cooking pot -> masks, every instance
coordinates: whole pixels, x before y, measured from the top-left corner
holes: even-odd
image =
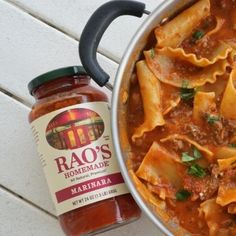
[[[88,21],[82,33],[79,46],[79,52],[82,64],[90,76],[101,86],[105,86],[111,89],[113,88],[109,83],[109,75],[100,67],[96,58],[96,54],[97,48],[103,34],[112,21],[117,17],[123,15],[132,15],[140,18],[144,13],[149,15],[138,30],[129,44],[120,64],[116,76],[112,96],[112,110],[111,108],[112,133],[115,150],[122,174],[131,193],[140,207],[158,228],[166,235],[180,234],[181,235],[187,235],[187,233],[179,226],[172,222],[164,222],[155,211],[153,207],[146,203],[136,188],[130,176],[126,165],[126,161],[130,152],[130,148],[127,136],[126,120],[127,108],[126,104],[122,100],[123,91],[129,91],[130,79],[134,69],[135,64],[150,39],[150,36],[154,28],[165,20],[169,19],[173,17],[184,9],[190,6],[195,1],[187,0],[166,0],[161,4],[151,13],[145,10],[145,4],[141,3],[141,2],[121,0],[122,1],[110,1],[98,8]]]

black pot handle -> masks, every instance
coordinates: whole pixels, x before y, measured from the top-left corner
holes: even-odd
[[[106,3],[96,10],[90,18],[83,30],[80,40],[79,47],[79,53],[81,60],[82,64],[87,72],[95,81],[98,85],[103,86],[107,83],[109,79],[109,75],[102,69],[98,63],[96,55],[97,48],[103,34],[113,20],[118,17],[122,15],[131,15],[135,16],[140,17],[142,16],[145,10],[145,4],[140,2],[133,1],[127,0],[117,0],[111,1]]]

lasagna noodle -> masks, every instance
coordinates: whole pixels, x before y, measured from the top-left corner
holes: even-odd
[[[147,188],[139,179],[133,171],[134,170],[130,170],[129,172],[134,182],[136,187],[140,193],[141,193],[143,198],[148,202],[157,207],[163,210],[165,210],[166,206],[165,202],[162,200],[154,196]]]
[[[215,152],[214,150],[214,156],[215,154],[216,159],[223,159],[230,158],[236,156],[236,148],[234,148],[226,146],[224,146],[216,148]]]
[[[136,65],[137,71],[137,75],[142,98],[144,113],[144,121],[135,131],[132,137],[133,142],[137,138],[142,137],[142,135],[146,132],[153,130],[155,127],[164,125],[165,123],[162,113],[161,102],[161,87],[160,83],[155,77],[151,71],[148,68],[145,62],[146,61],[139,61]]]
[[[200,206],[199,210],[200,216],[204,217],[209,228],[209,235],[211,236],[215,236],[219,235],[226,236],[235,235],[236,231],[236,229],[227,225],[228,226],[223,226],[224,222],[233,222],[232,220],[232,216],[229,215],[221,206],[216,203],[216,198],[207,200],[200,204]]]
[[[169,102],[166,102],[166,106],[163,110],[163,115],[166,115],[167,114],[179,104],[181,99],[179,95],[178,97],[174,98],[176,99],[171,99],[167,101]]]
[[[223,185],[223,184],[219,186],[218,193],[216,201],[220,206],[225,206],[231,203],[236,202],[236,186],[231,187],[227,185]]]
[[[232,203],[236,202],[236,187],[235,178],[236,170],[235,172],[236,162],[236,156],[233,157],[224,159],[218,159],[219,169],[222,173],[223,171],[223,176],[222,176],[218,191],[218,194],[216,199],[216,203],[222,206],[225,206],[231,203]]]
[[[205,113],[209,113],[211,110],[216,108],[215,99],[215,93],[213,92],[201,92],[199,91],[195,94],[194,99],[193,114],[193,118],[196,123],[201,124]]]
[[[218,77],[217,78],[216,82],[212,84],[208,83],[201,87],[197,87],[199,88],[196,90],[203,92],[213,92],[215,93],[215,97],[218,98],[218,97],[222,97],[222,93],[223,94],[226,87],[229,76],[228,72],[223,75]]]
[[[155,35],[157,40],[157,46],[159,47],[163,47],[167,46],[175,48],[176,47],[180,45],[184,39],[188,37],[192,32],[200,23],[200,22],[210,14],[210,1],[208,0],[201,0],[195,4],[174,18],[174,19],[162,26],[157,28],[155,31]]]
[[[219,17],[216,17],[216,27],[212,30],[206,33],[206,35],[204,35],[204,37],[200,40],[203,41],[204,41],[205,38],[210,36],[216,33],[221,30],[222,27],[225,22],[225,20]]]
[[[167,196],[175,199],[175,192],[181,188],[182,182],[182,175],[184,171],[184,166],[178,162],[178,157],[173,154],[170,154],[167,150],[160,146],[157,142],[153,142],[153,143],[143,160],[136,173],[136,175],[146,181],[152,185],[154,185],[159,192],[159,196],[163,199],[165,199],[166,195],[172,193],[172,196]]]
[[[177,88],[167,84],[161,83],[162,93],[161,92],[162,100],[162,109],[163,115],[165,115],[169,113],[172,110],[179,104],[181,99],[180,97],[179,88]]]
[[[165,201],[164,201],[160,199],[155,195],[150,192],[147,188],[145,184],[140,181],[140,180],[132,170],[129,171],[131,178],[132,178],[136,188],[145,201],[150,204],[154,207],[154,210],[161,219],[168,227],[168,228],[172,230],[176,236],[181,236],[186,234],[186,236],[188,232],[184,229],[179,226],[180,227],[176,227],[176,226],[178,223],[177,219],[173,219],[173,218],[168,212]]]
[[[208,149],[207,148],[202,146],[193,140],[192,140],[185,135],[175,134],[173,134],[168,136],[167,137],[160,140],[160,142],[161,142],[165,143],[163,142],[171,141],[176,139],[178,140],[182,140],[189,143],[194,146],[202,153],[203,153],[205,157],[206,157],[208,161],[212,162],[213,160],[213,154],[214,156],[213,152],[212,152]]]
[[[222,99],[220,107],[220,111],[222,116],[228,119],[236,119],[236,109],[233,107],[235,107],[236,95],[235,82],[236,84],[236,69],[233,69],[231,73]]]
[[[229,158],[223,159],[218,159],[217,161],[219,166],[219,170],[222,171],[224,171],[228,169],[235,168],[236,166],[236,156],[234,156]]]
[[[198,67],[191,64],[185,61],[180,60],[176,62],[176,58],[165,54],[165,51],[160,50],[153,55],[152,55],[151,51],[145,51],[144,53],[147,64],[149,68],[158,79],[162,82],[179,88],[183,86],[184,81],[188,81],[188,88],[192,88],[202,86],[206,84],[207,82],[212,83],[216,82],[217,77],[224,74],[229,63],[228,61],[223,59],[219,60],[215,63],[206,67]],[[176,69],[177,65],[176,63],[179,63],[181,70]]]
[[[217,46],[215,47],[214,48],[212,54],[207,58],[199,58],[193,53],[186,53],[183,48],[177,48],[165,47],[161,49],[156,49],[156,54],[160,53],[165,55],[171,58],[177,58],[178,60],[182,60],[190,63],[193,65],[200,67],[205,67],[213,64],[220,60],[225,59],[226,59],[229,54],[232,50],[232,47],[227,44],[223,42],[219,42]]]

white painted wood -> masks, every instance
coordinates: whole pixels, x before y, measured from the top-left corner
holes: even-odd
[[[37,205],[54,214],[55,212],[49,193],[40,162],[38,157],[28,121],[29,108],[15,101],[2,93],[0,93],[0,132],[2,136],[0,144],[1,155],[0,160],[0,184]]]
[[[0,235],[3,236],[60,236],[64,235],[56,219],[52,217],[32,206],[11,194],[7,192],[0,188]]]
[[[6,2],[0,0],[0,27],[1,31],[0,36],[0,41],[1,45],[0,50],[0,87],[1,87],[11,92],[17,96],[28,102],[33,103],[33,99],[29,94],[27,88],[28,82],[37,76],[50,70],[72,65],[80,64],[78,53],[78,42],[75,40],[41,22]],[[111,81],[113,81],[117,68],[117,64],[111,61],[103,56],[99,55],[98,59],[106,72],[112,77]]]
[[[82,31],[85,25],[89,18],[96,9],[103,4],[109,0],[99,0],[93,1],[75,0],[71,1],[63,0],[49,0],[45,1],[31,0],[32,1],[24,0],[9,0],[11,1],[33,14],[42,18],[46,20],[52,24],[60,28],[64,31],[76,38],[79,39]],[[104,35],[101,42],[99,49],[102,53],[111,58],[117,61],[120,60],[128,44],[138,28],[145,19],[147,17],[138,18],[130,16],[122,16],[114,21]],[[146,4],[146,9],[151,11],[159,5],[159,4],[165,0],[139,0]]]

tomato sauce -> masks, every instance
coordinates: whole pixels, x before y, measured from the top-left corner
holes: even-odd
[[[200,205],[210,199],[216,200],[219,186],[225,185],[230,188],[234,188],[235,180],[235,169],[220,172],[217,160],[217,150],[223,147],[229,147],[236,133],[236,120],[225,118],[220,112],[221,101],[231,72],[233,63],[228,56],[229,65],[224,74],[217,77],[215,83],[207,83],[202,86],[185,90],[193,96],[189,99],[185,99],[182,94],[185,88],[183,84],[182,88],[171,86],[160,79],[156,78],[160,83],[161,91],[160,91],[162,106],[161,110],[165,121],[164,125],[157,126],[153,129],[146,132],[140,137],[134,140],[132,138],[135,130],[143,124],[145,119],[144,114],[144,106],[148,105],[142,103],[142,92],[135,71],[129,89],[129,97],[127,111],[127,130],[132,152],[131,162],[132,169],[136,174],[153,143],[157,143],[175,156],[179,157],[179,161],[183,161],[185,157],[190,158],[195,155],[193,145],[183,140],[169,140],[164,142],[161,140],[174,134],[182,135],[194,141],[213,152],[212,160],[204,159],[195,160],[195,164],[189,163],[182,163],[185,168],[180,174],[183,188],[188,191],[191,196],[184,199],[172,198],[167,195],[164,200],[167,205],[166,211],[185,229],[194,235],[208,236],[225,235],[234,235],[236,222],[235,213],[235,203],[225,206],[216,203],[211,209],[217,209],[217,212],[212,212],[209,217],[205,211],[206,217],[200,213],[200,208],[206,209]],[[204,19],[198,27],[179,46],[187,54],[194,53],[198,59],[205,58],[211,58],[214,54],[216,49],[223,41],[231,46],[235,51],[236,35],[236,1],[230,0],[211,0],[210,16]],[[205,113],[201,114],[201,122],[196,122],[193,117],[194,103],[194,97],[198,91],[203,92],[213,92],[215,105]],[[187,74],[194,75],[206,67],[199,67],[176,57],[175,59],[171,58],[175,66],[170,73],[177,73],[183,77]],[[149,191],[160,200],[159,192],[160,184],[156,176],[160,174],[159,179],[165,175],[161,171],[150,176],[154,177],[149,181],[142,176],[137,176],[142,183],[144,183]],[[178,96],[180,96],[181,100],[176,107],[166,114],[163,113],[166,102]],[[215,33],[209,36],[206,34],[214,30],[220,20],[221,28]],[[204,169],[204,173],[195,172],[199,166]],[[157,48],[158,40],[157,45],[153,44],[149,47]],[[148,68],[155,74],[152,70],[152,65]],[[150,168],[152,173],[156,168]],[[152,184],[153,178],[157,184]],[[169,192],[173,190],[170,185]],[[158,60],[153,56],[152,60]],[[145,64],[149,65],[147,59]],[[155,53],[159,53],[156,49]],[[147,166],[145,170],[149,170]],[[228,231],[228,227],[232,227]],[[233,144],[234,149],[236,145]]]

